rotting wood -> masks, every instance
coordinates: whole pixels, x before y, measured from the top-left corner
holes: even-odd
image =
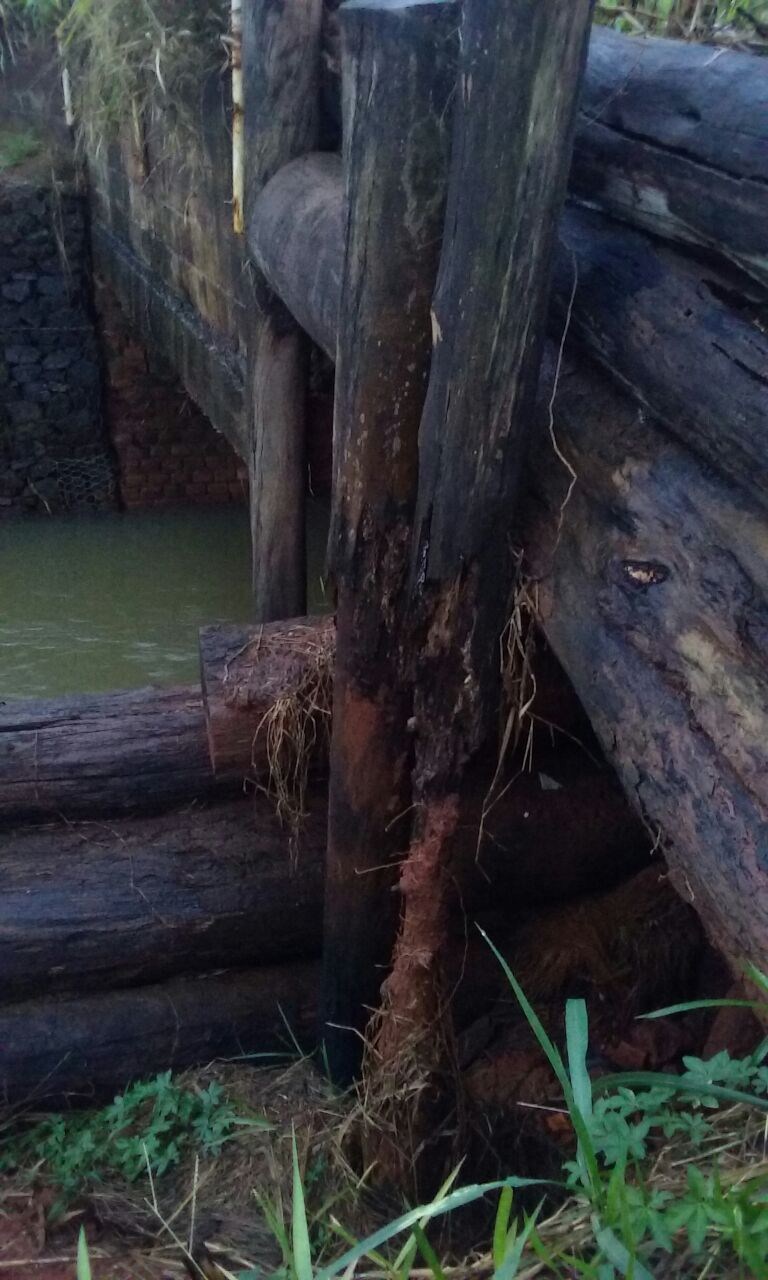
[[[768,283],[768,65],[764,58],[704,45],[654,38],[629,38],[609,29],[593,29],[582,103],[576,137],[569,189],[576,197],[664,238],[702,246],[732,261],[764,284]]]
[[[250,291],[247,344],[246,412],[249,416],[249,458],[255,609],[259,622],[298,616],[305,610],[306,584],[305,520],[305,419],[308,372],[307,340],[279,298],[273,293],[255,268]],[[246,227],[250,241],[254,205],[261,190],[280,167],[316,146],[318,134],[321,0],[254,0],[244,7],[243,61],[246,72],[245,100],[246,176]]]
[[[201,678],[211,765],[217,778],[264,780],[269,770],[265,727],[277,699],[290,699],[310,683],[313,666],[318,680],[330,680],[335,646],[335,627],[332,617],[309,617],[252,627],[229,625],[209,626],[200,630]],[[313,741],[316,752],[309,763],[313,769],[327,761],[328,727],[317,723]]]
[[[5,1103],[87,1105],[110,1098],[134,1080],[211,1061],[218,1057],[229,1058],[266,1053],[295,1055],[297,1043],[311,1048],[315,1042],[319,970],[313,963],[296,963],[182,979],[138,988],[74,997],[50,997],[0,1008],[0,1097]]]
[[[765,658],[768,629],[768,522],[764,511],[671,439],[659,424],[611,384],[594,366],[569,364],[557,391],[555,424],[559,445],[578,477],[566,509],[560,510],[571,479],[552,452],[548,431],[542,430],[531,468],[534,491],[520,537],[529,550],[529,571],[539,578],[541,621],[632,801],[658,836],[679,893],[696,907],[713,943],[727,956],[738,975],[747,959],[768,970],[768,671]]]
[[[181,974],[276,963],[321,954],[327,802],[323,787],[308,791],[297,843],[277,819],[267,798],[241,797],[206,809],[196,806],[151,817],[61,822],[9,830],[0,835],[0,1004],[59,993],[77,993],[155,982]],[[518,911],[522,904],[551,901],[609,886],[647,861],[650,841],[609,770],[592,762],[581,747],[562,743],[552,750],[537,749],[537,770],[518,776],[479,827],[486,784],[478,777],[463,793],[459,830],[451,851],[450,874],[456,885],[457,932],[463,935],[475,913],[503,902]]]
[[[171,689],[145,689],[101,695],[75,695],[46,700],[20,699],[0,701],[0,824],[60,816],[149,812],[222,793],[223,784],[214,779],[209,761],[200,689],[191,686]]]
[[[263,965],[317,955],[320,949],[326,804],[322,796],[307,811],[298,849],[289,850],[289,837],[266,802],[240,798],[208,810],[194,807],[149,818],[60,823],[0,834],[0,971],[3,975],[0,1004],[65,991],[78,993],[158,981],[178,974],[211,971],[216,968]]]
[[[452,3],[403,0],[352,0],[342,7],[344,167],[346,202],[345,255],[339,315],[334,426],[334,503],[329,541],[329,563],[337,588],[337,632],[324,925],[323,1009],[328,1060],[333,1079],[348,1084],[360,1066],[365,1026],[376,1003],[398,928],[397,859],[409,843],[411,686],[400,655],[412,525],[418,479],[418,433],[431,359],[430,306],[437,275],[447,188],[451,106],[456,80],[459,9]]]
[[[682,257],[642,234],[611,222],[599,214],[570,208],[562,219],[554,287],[555,310],[561,330],[567,311],[570,315],[570,331],[683,443],[764,505],[768,504],[766,412],[768,405],[768,334],[762,325],[723,300],[721,283],[713,269]]]
[[[418,625],[412,631],[419,654],[415,672],[412,842],[402,870],[403,920],[371,1064],[372,1078],[389,1094],[398,1133],[408,1132],[408,1143],[373,1137],[385,1176],[419,1194],[413,1180],[429,1161],[452,1090],[444,1087],[453,1064],[445,1008],[444,962],[447,919],[453,892],[447,872],[447,852],[459,821],[458,791],[469,761],[494,729],[500,701],[499,642],[506,618],[515,568],[511,548],[498,541],[514,507],[536,386],[556,230],[564,195],[591,15],[590,0],[559,0],[544,7],[536,0],[468,0],[462,10],[460,67],[445,234],[432,317],[434,347],[428,392],[419,433],[419,478],[411,582]],[[391,1096],[391,1080],[405,1087],[401,1096]],[[504,122],[503,129],[489,129],[488,120]]]

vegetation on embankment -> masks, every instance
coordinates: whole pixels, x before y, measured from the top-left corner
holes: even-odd
[[[133,1087],[103,1111],[50,1117],[7,1131],[0,1168],[52,1188],[53,1215],[87,1216],[86,1233],[99,1237],[92,1217],[155,1237],[154,1256],[168,1256],[168,1245],[186,1260],[189,1271],[226,1280],[325,1280],[354,1275],[360,1280],[510,1280],[540,1276],[613,1280],[619,1277],[698,1277],[724,1280],[765,1276],[768,1253],[768,1159],[765,1148],[768,1107],[768,1038],[746,1056],[685,1057],[680,1074],[637,1072],[590,1078],[589,1031],[585,1002],[569,1000],[565,1015],[565,1051],[561,1053],[503,960],[511,987],[555,1080],[561,1103],[539,1110],[559,1155],[560,1172],[548,1177],[509,1175],[481,1185],[465,1185],[459,1164],[431,1202],[392,1216],[366,1189],[376,1171],[354,1172],[346,1160],[369,1097],[336,1098],[305,1060],[281,1070],[224,1069],[223,1085],[215,1080],[216,1067],[176,1083],[167,1075]],[[670,1019],[719,1004],[753,1007],[744,1001],[699,1001],[660,1012]],[[483,1199],[493,1224],[480,1232],[464,1210]],[[249,1091],[235,1101],[238,1083],[250,1079]],[[768,981],[755,971],[751,979],[767,993]],[[222,1217],[222,1190],[231,1214]]]

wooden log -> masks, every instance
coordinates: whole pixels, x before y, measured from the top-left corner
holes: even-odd
[[[633,803],[660,838],[676,888],[695,906],[712,940],[740,974],[745,960],[768,968],[768,670],[765,659],[768,636],[768,521],[764,511],[677,443],[592,366],[569,367],[560,384],[555,408],[559,444],[579,478],[566,508],[561,507],[571,478],[553,453],[545,430],[531,466],[537,490],[522,534],[537,578],[543,625]]]
[[[305,490],[305,414],[308,378],[307,341],[277,296],[255,271],[249,303],[250,323],[246,337],[247,357],[246,403],[249,416],[251,507],[255,609],[258,621],[298,616],[306,608]],[[255,201],[264,186],[280,167],[318,144],[321,0],[256,0],[245,7],[243,38],[243,64],[246,70],[245,100],[246,174],[246,225],[250,232]]]
[[[11,830],[0,836],[0,1004],[60,993],[80,993],[155,982],[182,974],[259,965],[320,955],[328,801],[320,789],[308,794],[304,819],[294,843],[263,798],[239,798],[208,810],[197,807],[152,817],[58,823]],[[451,875],[457,885],[457,907],[462,915],[493,905],[548,902],[610,885],[646,861],[650,842],[609,771],[596,766],[574,745],[548,750],[537,747],[537,772],[521,774],[480,825],[487,780],[476,778],[463,797],[460,827],[451,855]]]
[[[629,37],[596,25],[591,34],[569,184],[572,197],[666,239],[704,248],[731,262],[763,285],[768,281],[768,260],[764,227],[768,218],[768,112],[768,65],[763,57],[679,40]],[[335,13],[326,5],[327,112],[332,135],[340,134],[340,84]]]
[[[317,679],[330,677],[335,645],[335,625],[332,617],[308,617],[254,627],[219,625],[201,628],[200,636],[201,679],[211,765],[216,777],[241,782],[245,779],[264,780],[269,770],[265,724],[265,717],[278,699],[295,697],[311,681],[310,670],[314,664]],[[316,741],[317,757],[312,766],[327,764],[327,730],[318,724]]]
[[[21,699],[0,702],[0,823],[45,819],[60,815],[111,814],[159,810],[187,801],[206,799],[223,790],[210,771],[201,694],[193,687],[148,689],[101,695],[78,695],[46,700]]]
[[[335,361],[344,246],[344,190],[341,157],[332,153],[312,153],[283,166],[267,184],[255,201],[252,209],[250,246],[252,255],[264,277],[298,322],[331,359]]]
[[[454,119],[453,152],[440,270],[432,309],[433,351],[428,391],[419,433],[419,471],[412,558],[414,693],[413,826],[411,844],[401,870],[402,921],[377,1038],[373,1081],[393,1079],[395,1132],[409,1134],[402,1146],[373,1135],[385,1176],[419,1195],[413,1176],[432,1158],[446,1112],[451,1063],[446,1014],[448,995],[445,965],[449,910],[455,891],[447,872],[447,854],[460,818],[459,790],[470,760],[496,728],[500,698],[500,639],[507,620],[515,569],[512,548],[498,539],[513,510],[535,394],[557,224],[564,196],[591,13],[589,0],[554,0],[545,7],[535,0],[467,0],[462,12],[460,77]],[[505,121],[503,130],[488,129],[488,120]]]
[[[319,973],[314,963],[300,963],[182,979],[156,985],[79,997],[51,997],[0,1008],[0,1095],[5,1103],[87,1105],[109,1099],[132,1082],[170,1069],[179,1070],[220,1058],[265,1053],[296,1054],[294,1040],[311,1048],[315,1033]]]
[[[210,971],[218,967],[244,967],[316,955],[320,949],[325,831],[325,800],[319,797],[307,816],[297,848],[290,850],[288,833],[278,823],[269,804],[241,798],[210,810],[195,807],[151,818],[57,824],[11,831],[0,837],[0,969],[3,975],[1,1003],[64,991],[80,993],[156,981],[179,974]]]
[[[570,209],[562,220],[554,288],[557,313],[562,319],[570,307],[570,329],[623,385],[686,445],[764,505],[768,502],[768,440],[765,425],[768,396],[768,335],[758,320],[735,310],[720,298],[717,279],[707,267],[684,259],[642,234],[622,227],[594,213]]]
[[[342,7],[345,224],[345,256],[339,313],[334,424],[334,499],[328,555],[337,590],[337,626],[323,953],[323,1005],[327,1058],[334,1080],[347,1084],[356,1074],[362,1057],[364,1028],[374,1007],[398,929],[397,860],[408,842],[410,804],[408,723],[412,710],[412,693],[401,656],[412,521],[418,482],[418,436],[431,355],[430,305],[437,275],[447,187],[451,105],[456,83],[459,10],[453,3],[400,0],[351,0]]]
[[[765,59],[730,50],[672,40],[628,38],[606,28],[593,29],[570,180],[570,191],[579,199],[664,238],[703,247],[724,256],[764,285],[768,282],[768,69]]]

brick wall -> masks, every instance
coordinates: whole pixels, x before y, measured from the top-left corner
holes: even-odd
[[[211,504],[247,501],[247,473],[243,463],[184,391],[177,378],[136,340],[112,291],[98,278],[95,282],[95,299],[105,373],[105,415],[117,464],[120,498],[126,508],[167,506],[179,503]]]

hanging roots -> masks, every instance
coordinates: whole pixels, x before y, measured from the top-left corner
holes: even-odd
[[[330,619],[327,626],[313,627],[298,625],[287,631],[281,631],[274,648],[286,662],[286,678],[283,692],[279,691],[259,723],[254,739],[252,758],[255,762],[257,743],[264,743],[268,765],[268,781],[258,786],[274,803],[278,816],[290,830],[292,852],[295,856],[296,841],[305,812],[305,803],[310,764],[320,756],[326,756],[330,740],[333,675],[335,651],[335,629]]]

